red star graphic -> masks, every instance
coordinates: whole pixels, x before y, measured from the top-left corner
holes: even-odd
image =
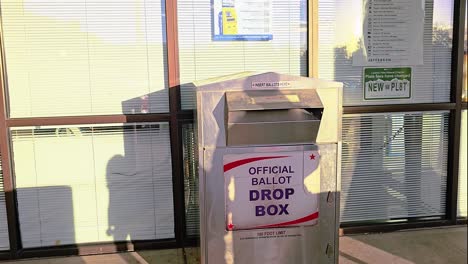
[[[312,154],[309,156],[311,160],[315,160],[315,157],[317,157],[313,154]]]
[[[228,230],[232,230],[234,227],[235,226],[231,223],[229,223],[228,226]]]

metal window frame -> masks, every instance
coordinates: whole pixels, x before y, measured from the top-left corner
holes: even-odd
[[[5,83],[6,76],[3,39],[3,29],[0,33],[1,78],[0,85],[0,149],[3,173],[8,226],[10,250],[0,252],[0,259],[11,259],[66,255],[80,255],[149,249],[173,248],[198,245],[198,239],[187,239],[185,229],[184,188],[183,183],[182,126],[188,122],[193,122],[193,110],[181,110],[177,12],[177,1],[171,0],[165,0],[166,10],[167,59],[169,87],[169,113],[157,114],[121,115],[69,116],[58,117],[8,118]],[[10,150],[9,128],[25,126],[94,124],[137,122],[156,122],[159,121],[168,122],[170,127],[170,138],[172,162],[175,239],[107,243],[79,244],[65,246],[37,248],[33,249],[23,249],[21,243],[15,188]],[[352,233],[393,231],[411,228],[431,227],[461,224],[466,225],[467,219],[457,218],[458,172],[461,116],[462,109],[468,109],[468,103],[461,101],[463,75],[464,33],[466,0],[454,0],[453,47],[452,51],[451,80],[451,101],[447,103],[360,106],[344,107],[344,114],[361,113],[399,112],[445,110],[450,110],[449,136],[450,140],[447,191],[447,211],[445,219],[435,220],[409,219],[405,222],[388,224],[349,226],[344,226],[339,230],[343,234]],[[309,75],[317,78],[317,70],[318,60],[315,52],[318,48],[317,36],[318,28],[318,0],[308,0],[308,31]],[[0,20],[0,26],[4,25]]]

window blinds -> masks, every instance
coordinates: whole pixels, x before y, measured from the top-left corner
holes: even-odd
[[[198,180],[199,182],[197,167],[198,169],[198,161],[196,158],[197,152],[193,124],[185,124],[182,128],[183,137],[184,173],[184,184],[186,224],[186,233],[188,237],[198,237],[199,235],[200,218],[199,213],[199,189]]]
[[[0,250],[8,250],[9,248],[9,239],[8,226],[6,208],[5,194],[3,182],[3,171],[1,161],[1,155],[0,157]]]
[[[357,46],[358,37],[357,33],[362,26],[360,22],[361,7],[365,0],[319,0],[319,77],[321,78],[343,82],[344,86],[343,104],[346,106],[359,105],[420,103],[450,102],[450,94],[451,60],[453,21],[453,1],[431,0],[423,1],[425,5],[425,12],[423,44],[423,66],[413,66],[412,74],[412,99],[375,100],[363,101],[363,67],[352,65],[352,54]]]
[[[12,129],[11,133],[20,227],[22,243],[25,248],[96,242],[174,238],[174,224],[169,127],[167,123],[140,123],[136,124],[66,127],[42,127],[38,129]]]
[[[467,187],[468,189],[468,179],[467,181],[468,173],[467,167],[468,165],[468,132],[467,128],[468,118],[468,113],[467,115],[468,110],[462,110],[461,136],[460,143],[460,150],[459,173],[458,178],[459,176],[458,189],[458,206],[457,204],[458,211],[457,215],[460,217],[468,217],[468,206],[467,202],[468,192]]]
[[[180,78],[181,84],[181,102],[183,110],[194,108],[194,90],[190,83],[194,81],[245,71],[273,71],[286,74],[307,75],[307,20],[306,13],[307,7],[306,0],[271,0],[271,7],[272,31],[273,39],[269,41],[213,41],[212,34],[212,14],[211,1],[201,0],[179,0],[177,4],[179,44]]]
[[[94,0],[56,1],[52,0],[0,0],[4,41],[10,117],[66,116],[81,115],[158,112],[168,112],[167,72],[164,13],[165,13],[164,1],[154,0],[141,1],[135,0],[118,0],[114,1]],[[140,96],[143,100],[134,100],[134,105],[124,110],[121,103]],[[142,111],[142,104],[149,106]]]
[[[354,222],[374,220],[388,220],[401,218],[443,216],[445,212],[447,172],[448,123],[449,111],[445,112],[360,114],[344,116],[343,120],[342,143],[342,183],[341,206],[341,222]]]

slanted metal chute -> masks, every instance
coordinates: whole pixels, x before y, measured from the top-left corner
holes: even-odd
[[[226,100],[227,114],[226,123],[227,138],[226,146],[255,145],[288,144],[310,143],[315,142],[320,126],[323,110],[323,106],[315,88],[310,90],[292,90],[288,91],[272,90],[260,90],[226,92]]]

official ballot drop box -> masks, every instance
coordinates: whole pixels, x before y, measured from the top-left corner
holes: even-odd
[[[339,189],[340,180],[339,167],[341,128],[341,83],[324,81],[316,79],[271,73],[255,74],[244,73],[195,83],[197,90],[197,115],[199,170],[201,261],[208,264],[231,263],[338,263]]]

